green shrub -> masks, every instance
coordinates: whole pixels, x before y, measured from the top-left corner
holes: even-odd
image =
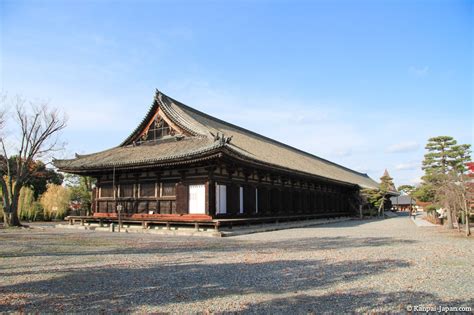
[[[425,210],[426,210],[427,214],[428,213],[436,212],[437,206],[433,204],[428,206],[427,206]]]

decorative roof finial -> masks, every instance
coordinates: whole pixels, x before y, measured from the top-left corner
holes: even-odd
[[[229,143],[232,139],[233,136],[226,137],[223,133],[221,134],[218,132],[215,134],[211,132],[209,132],[213,137],[213,139],[216,143],[218,140],[220,144]]]

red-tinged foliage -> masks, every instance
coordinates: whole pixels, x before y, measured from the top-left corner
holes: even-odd
[[[468,168],[468,176],[470,177],[474,177],[474,162],[470,162],[466,163],[466,165]]]
[[[469,206],[469,210],[470,208],[472,214],[474,207],[474,162],[469,162],[465,164],[468,168],[468,171],[467,175],[469,179],[467,180],[466,185],[466,189],[467,195],[466,193],[467,201]]]

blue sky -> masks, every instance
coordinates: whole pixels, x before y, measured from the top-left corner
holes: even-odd
[[[474,16],[473,1],[161,1],[2,1],[0,5],[1,31],[1,89],[11,95],[21,95],[32,100],[46,100],[69,115],[68,127],[63,134],[67,149],[58,157],[71,157],[75,153],[91,153],[117,145],[136,127],[151,104],[155,88],[197,109],[367,174],[378,180],[386,167],[399,185],[416,182],[422,174],[420,167],[426,141],[431,136],[452,135],[461,143],[473,143],[473,34]]]

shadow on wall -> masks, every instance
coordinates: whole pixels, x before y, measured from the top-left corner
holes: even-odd
[[[96,270],[88,270],[82,269],[69,272],[48,280],[34,281],[0,286],[0,292],[3,297],[12,294],[23,296],[34,295],[25,299],[21,310],[27,312],[33,308],[45,312],[71,311],[84,312],[100,312],[106,310],[113,312],[127,312],[135,310],[141,305],[158,306],[165,306],[172,303],[197,302],[232,295],[245,295],[255,293],[271,293],[278,294],[298,292],[315,289],[326,289],[329,285],[350,281],[400,268],[408,268],[409,264],[401,260],[389,260],[371,261],[367,260],[347,261],[329,264],[325,261],[309,260],[299,261],[278,261],[263,263],[230,263],[216,265],[212,264],[180,263],[159,265],[149,268],[115,268]],[[316,309],[333,307],[337,296],[324,296],[316,299],[300,295],[288,300],[275,300],[270,303],[248,305],[248,309],[257,310],[279,311],[284,312],[292,307]],[[369,303],[375,303],[383,297],[376,294],[365,296],[370,300],[365,300],[363,295],[358,298],[356,294],[351,293],[341,298],[354,300],[348,302],[351,308]],[[0,303],[0,312],[13,312],[19,310],[18,306],[11,306]]]

